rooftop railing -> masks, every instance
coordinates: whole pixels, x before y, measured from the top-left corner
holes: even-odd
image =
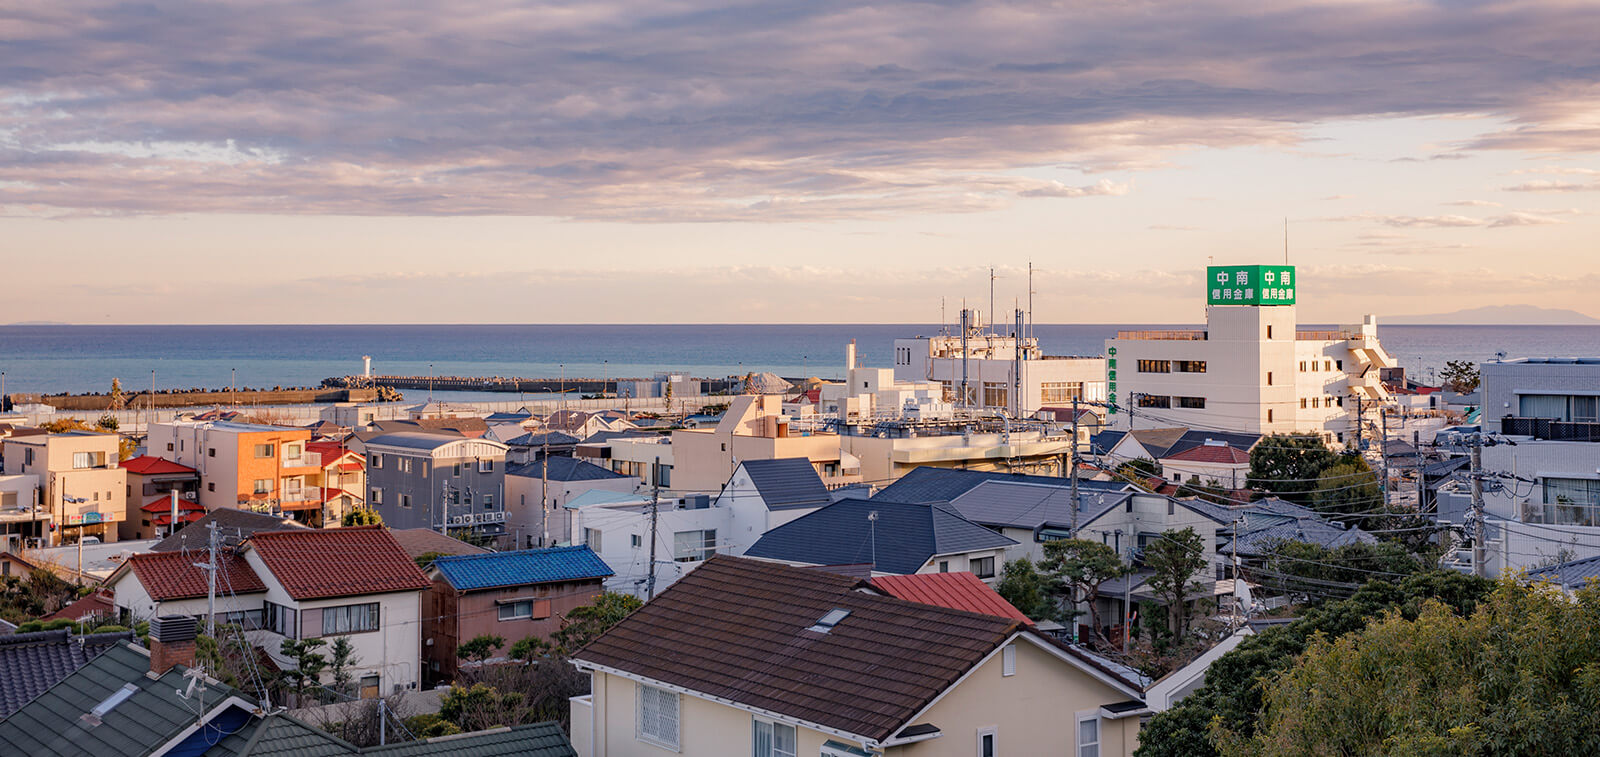
[[[1538,440],[1600,442],[1600,422],[1582,421],[1565,421],[1554,419],[1504,416],[1501,421],[1501,432],[1506,435],[1517,436],[1528,436]]]
[[[1141,340],[1168,340],[1191,341],[1203,341],[1208,339],[1208,333],[1203,330],[1137,330],[1133,331],[1118,331],[1116,339]]]
[[[1339,341],[1360,337],[1359,333],[1340,330],[1307,330],[1296,332],[1296,339],[1303,341]]]

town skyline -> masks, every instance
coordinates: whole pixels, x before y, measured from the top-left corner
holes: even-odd
[[[917,323],[988,302],[988,266],[997,267],[996,310],[1026,299],[1026,266],[1034,264],[1039,323],[1194,323],[1204,318],[1196,297],[1205,265],[1290,262],[1303,272],[1305,322],[1457,311],[1463,291],[1478,305],[1536,305],[1584,312],[1600,273],[1591,242],[1600,236],[1600,128],[1595,7],[1574,3],[1303,3],[1269,9],[1217,0],[1175,8],[1129,5],[1052,8],[998,4],[826,4],[786,10],[713,3],[474,4],[470,11],[374,3],[238,5],[219,13],[181,3],[141,10],[95,1],[9,12],[8,44],[29,54],[0,84],[0,227],[13,277],[30,283],[0,303],[0,322],[141,323]]]

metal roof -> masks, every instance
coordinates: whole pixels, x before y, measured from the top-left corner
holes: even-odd
[[[506,475],[554,481],[568,481],[609,480],[631,478],[589,462],[571,457],[553,455],[530,462],[506,467]]]
[[[880,573],[914,574],[934,556],[1012,546],[1018,543],[940,506],[869,500],[845,499],[770,530],[744,553],[749,556],[814,565],[872,563]],[[877,514],[875,525],[868,518],[873,513]]]
[[[768,509],[775,510],[826,505],[831,499],[827,489],[808,458],[791,458],[743,461],[741,465],[750,478]]]
[[[1552,566],[1530,570],[1527,574],[1528,579],[1538,580],[1543,579],[1552,581],[1565,588],[1578,588],[1591,579],[1600,578],[1600,557],[1591,557],[1562,563]]]
[[[605,578],[614,575],[614,571],[586,545],[441,557],[432,562],[432,567],[457,590],[466,591],[503,587]]]
[[[950,502],[984,482],[993,480],[1058,485],[1068,484],[1067,478],[991,471],[974,471],[923,466],[912,470],[874,496],[873,500],[920,503]],[[1079,480],[1080,490],[1111,491],[1127,491],[1133,488],[1122,481],[1106,482]]]

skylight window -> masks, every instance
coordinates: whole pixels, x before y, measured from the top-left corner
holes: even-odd
[[[100,724],[104,716],[139,691],[139,687],[132,683],[127,683],[98,704],[91,711],[79,718],[92,726]]]
[[[827,613],[812,626],[806,630],[826,633],[833,629],[837,624],[850,614],[849,610],[834,608]]]

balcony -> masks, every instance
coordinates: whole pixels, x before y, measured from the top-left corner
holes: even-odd
[[[1600,440],[1600,422],[1584,421],[1565,421],[1556,419],[1504,416],[1501,420],[1501,430],[1503,434],[1513,436],[1527,436],[1538,440],[1595,442]]]
[[[1342,341],[1361,337],[1360,333],[1341,330],[1305,330],[1296,332],[1296,339],[1300,341]]]
[[[1137,340],[1164,340],[1187,341],[1204,341],[1208,339],[1208,332],[1201,330],[1136,330],[1132,331],[1118,331],[1116,339]]]
[[[321,468],[323,464],[321,453],[303,452],[299,457],[284,457],[282,460],[282,467],[306,467]]]

